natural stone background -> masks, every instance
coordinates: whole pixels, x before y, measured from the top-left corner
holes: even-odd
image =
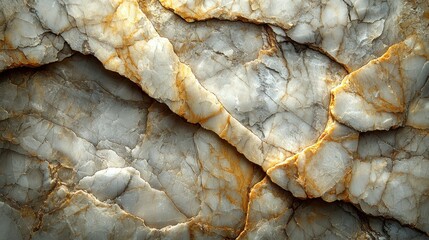
[[[212,1],[60,0],[0,0],[0,129],[0,239],[233,239],[428,239],[429,228],[429,3],[425,1],[345,0],[311,1],[269,0]]]

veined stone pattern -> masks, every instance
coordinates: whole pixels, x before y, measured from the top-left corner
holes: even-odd
[[[0,0],[0,239],[348,239],[429,239],[429,1],[349,0],[304,1],[282,0],[94,0]]]

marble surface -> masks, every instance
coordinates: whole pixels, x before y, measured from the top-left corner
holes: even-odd
[[[428,1],[343,0],[314,1],[246,0],[235,1],[207,0],[92,0],[0,0],[0,119],[0,208],[5,217],[0,221],[1,239],[45,239],[72,238],[93,239],[224,238],[274,239],[280,237],[294,239],[427,239],[429,231],[429,11]]]
[[[338,0],[316,1],[310,0],[300,1],[286,0],[282,1],[278,0],[240,0],[236,1],[214,0],[159,0],[165,7],[172,10],[188,21],[204,20],[214,18],[230,20],[243,20],[258,23],[267,23],[282,28],[290,39],[299,43],[312,45],[330,56],[350,70],[355,70],[381,54],[391,45],[412,34],[423,34],[427,36],[427,24],[422,21],[422,17],[427,19],[427,1],[399,1],[373,0]]]
[[[171,112],[167,107],[152,100],[127,79],[103,69],[102,65],[93,58],[76,55],[61,62],[49,65],[40,70],[23,69],[2,73],[0,87],[2,93],[1,98],[1,109],[6,112],[0,123],[1,159],[1,195],[5,208],[13,206],[21,210],[26,209],[28,215],[35,217],[27,228],[34,239],[57,239],[77,231],[88,231],[84,238],[127,237],[145,235],[149,237],[176,235],[175,230],[186,236],[199,235],[227,238],[237,236],[244,224],[249,191],[263,176],[263,172],[248,161],[231,146],[211,132],[186,122]],[[116,235],[115,231],[109,232],[92,232],[94,222],[98,222],[100,228],[124,229],[131,220],[139,231]],[[11,229],[10,234],[29,234]],[[126,219],[117,226],[112,224],[122,218]],[[79,226],[80,219],[86,219],[87,223]],[[104,226],[104,221],[113,223]]]

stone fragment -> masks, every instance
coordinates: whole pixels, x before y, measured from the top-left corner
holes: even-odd
[[[237,22],[224,27],[218,22],[208,26],[202,24],[194,29],[186,32],[196,32],[189,37],[173,29],[189,28],[182,20],[168,12],[156,1],[142,3],[143,13],[134,0],[120,1],[73,2],[37,0],[29,4],[36,17],[45,28],[64,38],[73,50],[95,55],[107,69],[115,71],[139,84],[146,93],[157,100],[166,104],[176,113],[193,123],[199,123],[205,128],[213,131],[233,145],[251,161],[267,169],[315,142],[322,132],[328,119],[329,93],[346,73],[340,66],[319,52],[309,49],[303,49],[284,40],[276,42],[274,31]],[[246,45],[239,42],[244,34],[255,41]],[[100,14],[95,12],[97,4],[105,6]],[[215,41],[218,36],[226,40],[222,45]],[[201,55],[201,59],[193,60],[188,56]],[[210,73],[203,69],[212,68],[218,69]],[[247,55],[247,59],[240,60],[241,53]],[[178,27],[164,27],[167,23]],[[194,44],[187,44],[189,39],[193,39]],[[247,34],[244,29],[254,29]],[[53,16],[51,12],[56,12],[59,16]],[[229,31],[230,35],[225,35],[223,31]],[[181,61],[188,63],[191,67],[184,65]],[[173,45],[168,41],[181,43]],[[211,28],[219,28],[214,33]],[[219,58],[215,61],[209,60]]]
[[[355,131],[334,121],[319,142],[284,162],[268,170],[268,174],[274,182],[285,189],[289,190],[296,196],[302,198],[322,197],[325,201],[344,200],[357,204],[363,211],[372,215],[390,217],[398,220],[402,223],[410,225],[429,233],[428,213],[429,209],[429,174],[427,170],[429,166],[429,131],[408,127],[400,128],[386,132],[378,131],[359,134]]]
[[[333,100],[331,104],[331,111],[335,119],[360,131],[386,130],[404,125],[425,129],[429,129],[429,111],[428,107],[429,81],[429,47],[428,42],[415,36],[400,43],[394,45],[381,57],[372,61],[363,67],[345,77],[341,85],[333,90]]]
[[[61,36],[55,35],[43,26],[37,16],[29,9],[24,1],[15,0],[5,1],[0,2],[0,32],[0,72],[5,69],[23,66],[30,66],[35,67],[49,63],[59,61],[71,54],[70,48]]]
[[[263,143],[262,152],[264,159],[261,167],[266,168],[300,151],[306,147],[314,143],[323,131],[328,120],[328,109],[331,89],[340,84],[340,80],[347,74],[341,66],[319,52],[288,42],[284,39],[277,39],[275,33],[269,28],[241,22],[210,21],[190,24],[162,7],[156,0],[139,2],[142,10],[160,35],[169,39],[176,53],[182,62],[187,64],[203,87],[215,95],[231,116],[247,129]],[[228,135],[220,135],[228,140]],[[250,149],[243,149],[244,153]]]
[[[343,1],[339,0],[317,1],[310,0],[300,1],[286,0],[288,1],[276,0],[265,1],[261,0],[242,0],[238,1],[206,0],[199,1],[193,0],[159,0],[165,7],[171,9],[187,21],[205,20],[215,18],[234,21],[243,20],[261,24],[270,24],[282,28],[291,39],[302,44],[308,44],[317,48],[345,66],[348,70],[355,70],[364,65],[369,61],[382,55],[390,45],[397,43],[412,34],[416,34],[428,36],[425,30],[429,21],[426,14],[429,7],[428,1],[403,2],[379,0],[369,0],[361,1],[351,0]]]
[[[306,200],[304,201],[293,198],[290,193],[286,192],[266,178],[254,186],[250,194],[249,209],[246,220],[246,226],[244,230],[237,239],[346,239],[429,239],[426,235],[407,227],[403,227],[395,221],[360,215],[354,207],[340,202],[327,203],[320,200]]]
[[[117,74],[107,71],[95,59],[78,54],[61,62],[49,65],[40,70],[22,69],[7,71],[0,75],[0,92],[8,94],[0,94],[0,108],[3,113],[0,123],[0,200],[13,204],[18,209],[28,208],[31,212],[39,214],[42,222],[32,224],[38,227],[28,226],[31,235],[37,239],[56,239],[81,233],[86,237],[128,237],[148,234],[148,238],[159,237],[196,235],[219,238],[235,238],[242,230],[247,209],[248,194],[252,186],[262,178],[262,171],[248,161],[232,147],[213,133],[185,122],[165,106],[155,102],[142,93],[138,87]],[[105,226],[104,221],[112,223],[112,228]],[[24,230],[14,231],[18,234],[27,234]],[[127,228],[124,233],[116,229]],[[1,227],[6,227],[9,223],[5,222]],[[19,228],[27,226],[19,224]]]

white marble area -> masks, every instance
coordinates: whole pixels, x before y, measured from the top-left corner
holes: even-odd
[[[425,0],[401,1],[379,0],[268,0],[198,0],[0,0],[0,239],[333,239],[429,239],[429,2]]]

